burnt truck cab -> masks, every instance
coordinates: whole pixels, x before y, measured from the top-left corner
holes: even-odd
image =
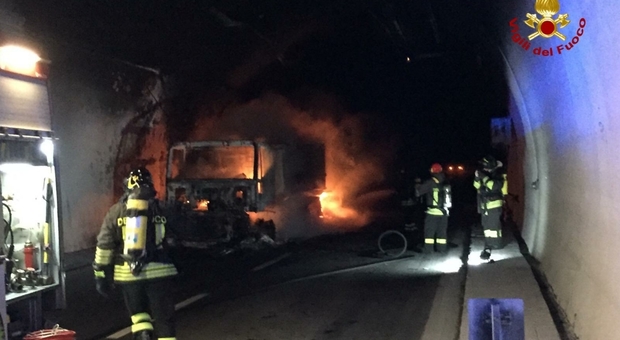
[[[325,156],[323,146],[314,144],[294,145],[270,145],[260,142],[241,140],[233,141],[204,141],[179,143],[172,146],[169,152],[166,181],[166,203],[176,214],[180,239],[197,241],[238,239],[247,236],[252,223],[249,213],[263,213],[292,195],[296,195],[323,188],[325,179]]]

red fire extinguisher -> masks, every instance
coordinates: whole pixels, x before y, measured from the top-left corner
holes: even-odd
[[[24,249],[24,260],[25,268],[34,268],[33,259],[34,251],[34,247],[33,243],[29,240],[25,242]]]

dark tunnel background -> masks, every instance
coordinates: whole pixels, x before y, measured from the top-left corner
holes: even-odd
[[[29,20],[30,31],[49,40],[62,35],[64,44],[81,47],[88,52],[160,69],[167,78],[170,95],[165,107],[170,142],[181,141],[191,134],[198,120],[207,116],[220,117],[229,109],[273,93],[284,96],[299,111],[314,111],[329,115],[336,123],[355,115],[361,122],[364,148],[373,153],[369,145],[381,145],[385,152],[393,153],[382,179],[387,185],[399,187],[397,173],[404,168],[408,178],[428,176],[428,168],[432,162],[474,164],[478,157],[491,152],[490,118],[507,116],[507,92],[495,37],[484,29],[484,20],[488,17],[479,1],[353,1],[286,2],[274,0],[257,3],[246,1],[217,1],[172,3],[163,1],[137,2],[50,2],[39,0],[28,0],[14,3]],[[42,7],[49,15],[35,16]]]

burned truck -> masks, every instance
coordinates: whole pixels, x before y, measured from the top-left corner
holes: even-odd
[[[271,240],[275,240],[277,215],[285,213],[281,208],[284,201],[293,200],[300,202],[301,212],[308,219],[317,218],[320,213],[318,195],[325,187],[325,155],[324,146],[319,144],[270,145],[262,142],[237,140],[233,141],[205,141],[180,143],[173,145],[169,151],[166,184],[166,202],[175,219],[177,237],[184,242],[198,242],[202,244],[234,244],[257,235],[267,235]]]

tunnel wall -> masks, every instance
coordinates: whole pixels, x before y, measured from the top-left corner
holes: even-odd
[[[535,30],[525,25],[526,13],[535,13],[533,1],[517,2],[486,2],[487,10],[494,15],[494,25],[502,32],[501,55],[505,62],[505,73],[511,96],[508,104],[517,134],[514,149],[521,145],[522,153],[512,155],[523,162],[513,162],[510,166],[522,166],[524,199],[523,236],[532,254],[538,259],[558,301],[580,339],[616,339],[620,331],[620,290],[616,289],[620,276],[620,261],[616,261],[618,248],[620,211],[616,206],[619,198],[618,147],[620,143],[620,117],[618,89],[620,85],[620,38],[615,20],[620,11],[613,1],[587,1],[565,0],[560,2],[559,14],[568,13],[571,23],[559,31],[566,35],[566,42],[556,38],[534,38],[528,51],[512,40],[510,22],[516,16],[521,38],[530,34]],[[577,33],[581,17],[586,19],[583,34],[570,51],[565,48],[558,54],[558,46],[567,44]],[[553,55],[545,56],[533,54],[536,47],[553,50]]]
[[[152,85],[146,85],[152,75],[148,72],[79,51],[63,48],[47,47],[46,51],[53,62],[49,79],[53,116],[52,123],[57,141],[57,162],[59,169],[59,176],[64,252],[70,252],[92,247],[106,212],[119,196],[119,189],[122,183],[122,176],[126,176],[132,166],[149,164],[148,160],[139,164],[144,136],[150,136],[154,116],[144,109],[148,106],[142,99],[142,89]]]

